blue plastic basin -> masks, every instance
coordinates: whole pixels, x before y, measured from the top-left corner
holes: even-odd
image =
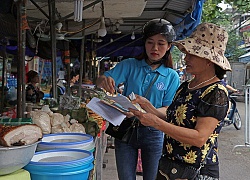
[[[85,180],[85,177],[88,177],[89,172],[93,167],[93,162],[94,160],[93,153],[85,150],[73,149],[58,149],[54,150],[41,151],[36,153],[35,154],[29,163],[29,164],[24,167],[31,175],[32,180],[53,180],[57,179],[64,180],[68,179],[73,180],[78,178],[82,180]]]
[[[91,150],[95,147],[93,136],[87,134],[81,133],[57,133],[55,134],[50,134],[44,135],[44,136],[41,142],[38,144],[37,151],[51,150],[54,149],[74,149]]]
[[[75,170],[71,172],[63,172],[65,173],[59,172],[53,172],[55,173],[47,172],[29,171],[30,173],[31,180],[88,180],[89,174],[89,172],[93,169],[93,165],[92,163],[89,167],[81,170]]]

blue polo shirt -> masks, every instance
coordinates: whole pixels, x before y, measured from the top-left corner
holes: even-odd
[[[171,103],[176,91],[179,86],[179,77],[176,71],[170,68],[168,68],[163,65],[154,70],[143,60],[137,60],[134,58],[129,58],[118,63],[114,68],[110,70],[105,72],[104,75],[108,77],[112,77],[115,80],[116,86],[123,82],[124,84],[124,88],[123,95],[128,96],[132,92],[139,95],[144,96],[151,83],[154,79],[159,72],[159,76],[151,88],[146,98],[150,101],[155,108],[159,108],[165,106],[169,106]]]

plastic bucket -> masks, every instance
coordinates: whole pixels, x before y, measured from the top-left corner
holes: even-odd
[[[94,148],[95,150],[95,145],[93,137],[91,135],[80,133],[57,133],[55,134],[50,134],[44,135],[43,139],[42,140],[38,145],[37,147],[37,151],[41,151],[55,149],[76,149],[87,150],[93,152]]]
[[[79,179],[83,180],[87,179],[89,175],[89,171],[93,169],[93,162],[94,160],[93,153],[85,150],[69,149],[58,149],[54,150],[50,150],[37,152],[33,157],[27,166],[23,167],[31,174],[31,180],[52,180],[57,179],[64,180],[68,179],[70,180]]]
[[[30,171],[30,174],[31,180],[88,180],[89,174],[89,173],[93,168],[93,164],[91,164],[88,168],[76,171],[77,170],[70,172],[63,172],[65,173],[60,172],[56,173],[46,172],[42,172],[36,171],[34,172]]]

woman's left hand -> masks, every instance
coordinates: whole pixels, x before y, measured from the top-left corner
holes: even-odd
[[[135,95],[136,99],[132,100],[131,102],[134,104],[138,103],[142,109],[145,109],[143,110],[147,111],[147,108],[152,106],[151,102],[147,99],[144,97],[140,96],[136,94]]]
[[[129,108],[130,112],[132,112],[134,115],[135,116],[138,118],[143,125],[148,126],[156,127],[157,124],[156,123],[158,117],[156,115],[149,113],[144,113],[138,110],[133,109]]]
[[[127,118],[130,118],[134,116],[135,115],[131,112],[125,112],[122,114],[126,115]]]

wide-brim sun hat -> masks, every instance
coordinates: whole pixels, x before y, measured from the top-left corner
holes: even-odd
[[[196,28],[190,36],[190,37],[183,40],[174,41],[173,44],[178,47],[178,49],[184,53],[189,54],[190,54],[203,58],[207,59],[221,67],[222,69],[226,70],[231,71],[231,67],[229,62],[225,56],[224,54],[226,49],[226,45],[228,40],[228,34],[225,29],[217,25],[210,23],[200,23]]]

